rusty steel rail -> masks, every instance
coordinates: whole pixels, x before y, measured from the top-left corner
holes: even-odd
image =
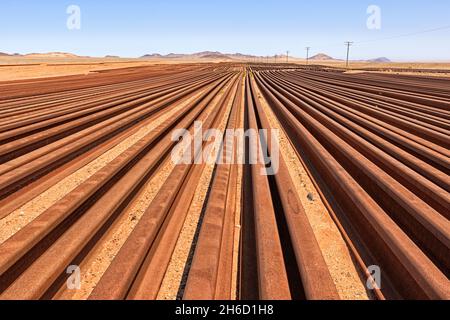
[[[373,281],[368,266],[380,266],[383,284],[373,292],[376,299],[450,299],[450,91],[448,78],[376,74],[350,74],[320,67],[305,67],[292,64],[244,64],[224,63],[136,67],[108,70],[88,75],[0,82],[0,221],[136,133],[182,105],[183,109],[164,121],[47,208],[0,245],[0,299],[70,299],[73,295],[66,285],[68,265],[86,267],[95,252],[108,245],[110,231],[128,214],[146,186],[168,162],[177,142],[171,139],[172,130],[187,129],[192,135],[196,121],[202,121],[205,129],[215,129],[224,124],[226,129],[267,130],[267,135],[242,138],[246,160],[240,165],[237,155],[241,137],[223,135],[221,156],[236,161],[215,163],[202,210],[181,282],[178,286],[178,298],[187,300],[232,299],[322,300],[341,299],[342,293],[325,260],[315,233],[295,186],[295,177],[284,154],[280,153],[278,172],[267,176],[269,164],[249,162],[251,154],[265,160],[262,147],[267,147],[267,156],[276,155],[272,129],[273,115],[288,139],[350,250],[361,276]],[[210,167],[203,163],[175,165],[149,205],[143,212],[90,294],[89,299],[158,299],[194,201],[197,188]],[[191,160],[195,159],[210,142],[194,146]],[[240,211],[240,227],[234,224]]]
[[[44,297],[58,279],[65,268],[64,265],[77,257],[85,246],[89,244],[89,240],[102,230],[101,226],[108,223],[109,219],[114,219],[116,210],[120,210],[121,204],[134,194],[145,179],[152,174],[174,143],[170,141],[167,135],[175,125],[183,128],[193,121],[205,106],[197,106],[198,102],[194,100],[186,110],[186,113],[180,114],[176,117],[167,121],[117,158],[40,216],[25,228],[1,245],[2,249],[0,270],[2,282],[1,298],[13,297],[17,294],[30,298]],[[215,84],[205,93],[218,92],[225,82],[221,81]],[[41,276],[35,276],[41,264],[49,266]],[[53,243],[48,241],[55,234],[60,234],[59,239]],[[20,290],[30,285],[33,289],[28,291]],[[36,258],[36,252],[40,252],[40,256]],[[23,270],[24,265],[29,265],[27,269]],[[86,208],[88,203],[91,207]]]
[[[233,298],[232,290],[234,231],[234,222],[237,205],[237,198],[238,163],[228,163],[227,159],[237,159],[237,147],[238,139],[233,135],[224,140],[225,145],[222,145],[223,157],[223,163],[217,165],[216,170],[211,186],[211,192],[205,205],[205,211],[193,259],[183,297],[187,300],[229,300]],[[242,97],[243,91],[242,82],[239,82],[227,128],[234,130],[238,129],[242,107]]]
[[[147,102],[142,105],[136,104],[137,108],[122,113],[110,119],[106,118],[98,124],[91,122],[91,127],[81,132],[74,132],[66,139],[56,140],[57,142],[41,148],[36,152],[31,152],[13,161],[9,161],[7,166],[0,169],[0,193],[1,203],[7,204],[0,216],[5,216],[23,202],[14,199],[28,199],[22,196],[21,189],[24,185],[50,173],[66,163],[77,159],[82,155],[120,133],[141,124],[141,122],[164,112],[172,104],[192,96],[217,78],[210,81],[194,85],[176,91],[160,99]],[[76,121],[62,126],[69,131],[72,126],[79,130],[80,121]],[[47,143],[62,136],[54,130],[50,130],[50,134],[55,134],[56,138],[45,138],[41,141]],[[24,144],[20,141],[16,141],[9,144],[12,148],[18,144]],[[90,121],[98,115],[92,115],[86,120],[81,121]],[[25,190],[27,194],[31,195],[29,190]],[[29,136],[24,142],[29,142]]]
[[[449,297],[448,279],[450,230],[448,216],[448,192],[435,185],[436,181],[426,179],[393,158],[388,157],[385,152],[386,148],[377,149],[361,138],[365,135],[383,147],[381,138],[374,139],[381,131],[362,131],[363,127],[372,125],[364,114],[365,120],[349,122],[354,112],[343,117],[337,115],[343,113],[351,101],[332,101],[332,94],[327,100],[323,95],[313,93],[320,91],[298,88],[290,89],[286,82],[281,82],[265,72],[256,72],[256,78],[260,87],[304,161],[309,166],[313,176],[324,193],[327,201],[334,203],[339,221],[346,229],[363,256],[366,266],[374,264],[379,265],[383,271],[386,279],[382,292],[385,297],[421,298],[444,299]],[[436,170],[443,167],[434,163]],[[441,165],[445,165],[446,159],[442,158]],[[423,188],[416,187],[422,182]],[[412,162],[413,158],[409,155],[408,159]],[[442,177],[442,173],[434,171]]]

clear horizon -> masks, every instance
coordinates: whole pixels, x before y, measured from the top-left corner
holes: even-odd
[[[76,0],[59,2],[49,1],[4,0],[1,5],[0,16],[0,52],[21,53],[68,52],[83,56],[102,57],[108,55],[135,58],[146,54],[191,53],[205,51],[218,51],[224,53],[238,53],[261,56],[271,56],[289,51],[292,56],[302,58],[306,55],[305,47],[311,46],[310,57],[321,52],[338,59],[344,59],[346,54],[345,41],[354,41],[351,51],[351,60],[362,60],[385,57],[393,61],[450,61],[450,2],[446,0],[434,0],[432,5],[423,0],[373,1],[349,0],[344,4],[329,0],[321,0],[304,3],[292,0],[250,0],[244,1],[232,0],[224,2],[167,0],[163,1],[136,1],[118,2]],[[66,12],[69,5],[77,5],[81,11],[81,30],[68,30],[66,23],[70,15]],[[371,14],[366,11],[370,5],[376,5],[381,11],[380,29],[368,29],[367,22]]]

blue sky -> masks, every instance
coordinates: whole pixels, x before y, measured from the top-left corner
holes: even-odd
[[[450,0],[307,0],[161,0],[74,0],[70,1],[42,0],[0,0],[0,52],[18,53],[61,51],[94,56],[115,55],[135,57],[148,53],[185,53],[209,50],[231,53],[236,52],[263,55],[277,54],[290,50],[292,55],[304,57],[306,45],[312,47],[312,54],[323,52],[338,58],[345,57],[344,41],[368,41],[432,29],[450,25]],[[384,56],[397,61],[416,60],[441,60],[450,61],[450,28],[443,30],[406,37],[355,44],[352,50],[352,59],[364,59]],[[373,4],[381,8],[381,30],[369,30],[366,25],[367,17],[367,7]],[[67,30],[67,7],[73,4],[81,8],[81,30]]]

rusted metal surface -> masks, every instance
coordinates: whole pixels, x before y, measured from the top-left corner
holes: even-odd
[[[372,74],[348,74],[317,68],[303,68],[295,65],[188,64],[175,66],[158,66],[112,70],[90,75],[7,82],[0,83],[0,215],[2,219],[132,135],[143,126],[149,124],[184,102],[190,101],[181,112],[166,120],[59,200],[0,245],[0,299],[63,299],[68,296],[66,267],[83,263],[95,249],[103,246],[104,236],[170,155],[177,142],[170,140],[173,129],[187,129],[192,133],[195,120],[202,119],[204,129],[215,128],[225,119],[227,129],[238,129],[242,112],[244,129],[271,129],[261,98],[266,100],[296,151],[353,254],[362,274],[369,276],[367,267],[378,265],[382,272],[382,287],[374,291],[377,299],[450,299],[450,138],[450,80],[442,78]],[[238,278],[238,298],[243,299],[340,299],[298,193],[283,154],[280,154],[278,173],[272,176],[261,174],[268,171],[264,164],[216,163],[198,228],[199,234],[193,245],[193,258],[185,268],[187,279],[183,293],[183,299],[233,299],[232,282]],[[205,167],[205,163],[176,165],[92,292],[90,299],[156,299]],[[238,273],[233,275],[234,245],[237,235],[240,239]],[[241,234],[235,234],[234,217],[239,206],[242,217]],[[267,145],[269,154],[274,150],[269,136],[256,138],[258,145]],[[242,170],[242,193],[237,194],[238,174]],[[224,112],[231,102],[230,116]],[[211,109],[212,101],[217,98],[217,106]],[[246,152],[252,147],[247,139]],[[237,151],[225,149],[227,155]],[[257,88],[263,96],[257,97]]]
[[[378,265],[383,269],[385,282],[382,291],[386,298],[414,298],[449,299],[449,269],[450,227],[448,217],[449,200],[448,185],[448,136],[444,134],[450,107],[444,85],[439,85],[433,90],[429,89],[407,94],[403,86],[395,87],[394,80],[386,76],[384,80],[393,82],[389,89],[376,88],[378,83],[360,84],[354,79],[341,75],[302,73],[285,73],[269,72],[258,72],[257,80],[270,104],[305,161],[311,168],[320,188],[324,190],[329,201],[339,205],[341,210],[337,215],[338,219],[345,224],[348,231],[358,235],[352,239],[364,257],[365,266]],[[419,116],[425,116],[428,110],[444,116],[432,124],[437,127],[431,132],[431,123],[408,123],[397,116],[375,110],[385,106],[381,103],[375,106],[350,98],[342,87],[363,92],[376,92],[383,98],[388,96],[397,100],[390,100],[391,106],[394,101],[401,107],[405,104],[416,103],[424,104]],[[439,97],[434,97],[435,91],[440,91]],[[411,164],[422,170],[415,170]],[[429,177],[441,177],[436,180]]]

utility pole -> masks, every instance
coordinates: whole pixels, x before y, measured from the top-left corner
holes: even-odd
[[[346,47],[347,45],[347,52],[346,67],[347,69],[349,66],[349,58],[350,46],[354,45],[353,44],[353,42],[351,42],[347,41],[348,42],[345,42]]]
[[[307,54],[306,57],[306,65],[308,65],[309,61],[309,52],[311,48],[310,47],[306,47]]]
[[[287,53],[286,56],[286,62],[289,63],[289,51],[285,52]]]

